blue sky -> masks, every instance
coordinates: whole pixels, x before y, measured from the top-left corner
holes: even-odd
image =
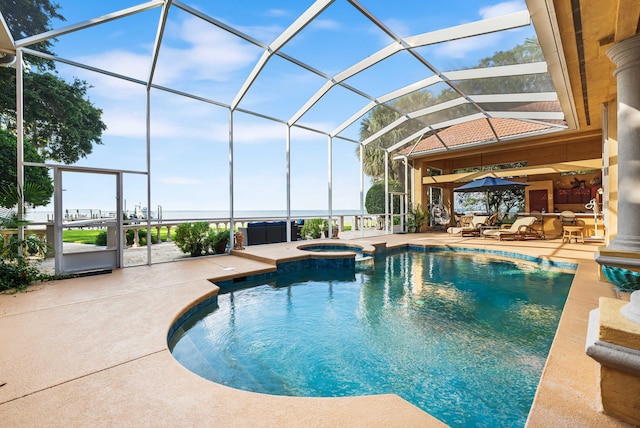
[[[229,210],[229,110],[155,89],[151,93],[151,145],[152,209],[161,204],[164,210]],[[263,50],[174,7],[169,16],[154,78],[156,84],[230,105],[262,54]],[[96,147],[91,155],[77,163],[81,166],[139,171],[146,171],[145,132],[146,92],[144,86],[59,63],[57,70],[63,78],[79,77],[93,86],[88,93],[92,102],[103,110],[103,119],[108,128],[103,137],[104,144]],[[234,116],[235,210],[282,210],[286,209],[285,152],[285,125],[237,112]],[[141,80],[148,78],[160,7],[116,21],[59,37],[53,51],[59,56]],[[332,76],[393,42],[345,1],[338,0],[280,51]],[[471,1],[441,2],[372,0],[360,2],[399,36],[409,36],[526,9],[524,1]],[[325,83],[325,79],[304,70],[279,57],[272,57],[238,106],[286,121]],[[199,0],[184,3],[268,45],[313,2],[300,0],[215,2]],[[327,210],[328,137],[293,127],[291,141],[292,209]],[[496,51],[509,49],[535,34],[531,27],[422,48],[419,52],[442,71],[471,67]],[[375,97],[428,77],[431,73],[404,51],[345,82]],[[359,209],[360,179],[355,144],[336,139],[333,145],[333,209]],[[113,178],[81,174],[64,175],[64,203],[67,208],[114,209]],[[368,100],[336,86],[298,122],[328,133],[365,105]],[[55,29],[136,5],[136,0],[90,2],[83,0],[58,0],[65,23],[54,22]],[[125,197],[128,209],[139,203],[146,206],[146,176],[129,174],[125,176]],[[359,121],[340,135],[358,140]]]

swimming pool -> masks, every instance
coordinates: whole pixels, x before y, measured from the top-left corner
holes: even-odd
[[[174,357],[192,371],[210,380],[240,389],[279,395],[308,396],[343,396],[395,393],[451,426],[523,426],[525,422],[572,279],[573,274],[524,262],[498,259],[476,254],[408,251],[386,257],[368,271],[299,272],[280,275],[274,280],[245,283],[246,288],[223,294],[186,320],[169,341]]]

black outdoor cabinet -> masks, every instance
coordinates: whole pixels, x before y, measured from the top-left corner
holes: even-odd
[[[256,222],[248,223],[247,228],[243,228],[245,239],[244,245],[256,245],[272,243],[287,242],[286,221],[280,221],[278,222]],[[297,240],[299,236],[298,225],[294,222],[290,222],[292,240]]]

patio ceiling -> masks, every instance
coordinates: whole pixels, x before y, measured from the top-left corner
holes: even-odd
[[[598,159],[590,159],[577,161],[565,162],[516,168],[498,170],[469,172],[423,177],[422,183],[426,185],[441,185],[446,183],[465,182],[487,177],[508,178],[515,177],[568,172],[583,170],[596,170],[601,168],[602,161],[599,157]]]
[[[424,20],[425,32],[404,36],[390,24],[390,18],[376,14],[376,2],[324,0],[296,4],[300,14],[282,31],[273,38],[248,33],[242,25],[232,25],[217,17],[217,8],[203,1],[154,0],[119,10],[98,14],[103,5],[85,19],[41,34],[29,35],[14,41],[4,22],[0,21],[0,52],[11,54],[20,47],[24,54],[53,59],[59,62],[224,107],[233,112],[242,112],[349,141],[358,142],[360,121],[376,107],[390,110],[392,119],[371,136],[361,142],[365,145],[374,143],[392,154],[415,144],[426,135],[431,135],[440,150],[451,150],[450,144],[439,134],[454,125],[475,121],[483,121],[491,135],[479,143],[499,142],[539,132],[545,133],[578,128],[583,123],[581,104],[573,96],[575,89],[569,85],[572,69],[567,66],[551,1],[527,0],[528,9],[502,16],[440,28],[430,20]],[[194,17],[210,26],[232,43],[250,47],[256,54],[252,69],[241,70],[242,83],[225,98],[202,88],[165,86],[157,82],[156,75],[171,64],[167,62],[165,40],[173,29],[166,22],[178,16]],[[148,52],[148,73],[137,75],[84,62],[81,58],[59,56],[53,57],[33,49],[34,43],[55,38],[63,47],[67,37],[137,15],[150,13],[155,15],[153,49]],[[530,11],[547,61],[474,68],[455,69],[432,56],[434,47],[447,46],[461,40],[481,41],[483,37],[498,33],[517,34],[518,29],[531,29]],[[330,54],[345,59],[339,63],[346,64],[335,72],[337,62],[322,61],[296,44],[304,42],[310,28],[320,25],[338,8],[350,8],[353,19],[372,27],[371,35],[362,36],[355,53],[348,39],[343,39],[344,49]],[[267,104],[261,105],[251,96],[256,87],[266,88],[279,68],[304,73],[315,84],[297,88],[293,82],[280,88],[309,95],[305,98],[295,96],[287,108],[275,111]],[[539,75],[554,83],[555,90],[535,90],[515,93],[505,92],[468,93],[463,89],[470,81],[493,82]],[[445,92],[451,94],[427,105],[408,106],[399,102],[417,91],[428,91],[435,97]],[[499,118],[534,126],[525,134],[502,134],[492,121]],[[322,103],[331,103],[337,92],[351,100],[345,108],[327,109]],[[384,81],[384,85],[363,84],[362,76],[373,74]],[[417,1],[397,2],[397,7],[423,8]],[[388,40],[386,46],[379,48],[381,38]],[[336,115],[321,120],[333,110]],[[559,2],[564,14],[565,2]],[[212,51],[222,47],[211,45]]]
[[[564,60],[562,65],[567,70],[563,73],[553,70],[554,65],[549,64],[552,75],[562,76],[568,82],[562,86],[554,80],[561,100],[560,89],[567,90],[573,106],[562,107],[565,112],[570,108],[577,119],[576,129],[585,130],[601,129],[602,124],[601,119],[602,105],[616,101],[617,85],[613,72],[615,67],[606,54],[607,50],[616,43],[638,34],[640,21],[640,3],[636,0],[548,0],[544,2],[527,1],[544,52],[557,52]],[[546,21],[537,17],[545,15],[552,17],[548,21],[554,23],[553,27],[545,29],[538,28],[537,21]]]
[[[0,63],[8,63],[13,60],[15,51],[14,42],[12,37],[7,27],[6,23],[0,12]]]

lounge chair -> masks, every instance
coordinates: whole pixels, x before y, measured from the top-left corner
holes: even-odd
[[[476,216],[474,215],[469,222],[458,227],[449,227],[447,230],[448,233],[452,235],[460,234],[462,236],[477,236],[480,234],[481,226],[486,225],[489,218],[488,216]]]
[[[536,222],[536,217],[530,216],[528,217],[524,217],[518,218],[512,225],[503,225],[503,228],[499,229],[490,229],[482,231],[485,238],[496,238],[500,240],[505,239],[524,239],[528,237],[540,238],[540,234],[531,227]]]

